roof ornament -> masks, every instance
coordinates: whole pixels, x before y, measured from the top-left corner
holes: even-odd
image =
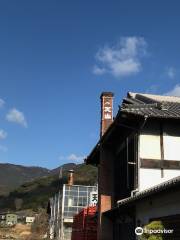
[[[169,110],[169,106],[170,107],[167,103],[163,101],[163,102],[157,104],[157,108],[160,110],[164,110],[162,111],[166,110]]]

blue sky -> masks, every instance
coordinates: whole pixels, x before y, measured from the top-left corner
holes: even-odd
[[[180,73],[180,32],[179,27],[180,17],[179,13],[180,5],[179,0],[169,1],[120,1],[84,1],[80,0],[74,1],[57,1],[37,0],[25,1],[1,0],[0,5],[0,98],[0,162],[7,162],[26,165],[35,165],[52,168],[67,162],[78,162],[91,151],[99,137],[100,103],[99,96],[102,91],[112,91],[115,95],[115,114],[122,99],[128,91],[153,93],[160,94],[180,95],[179,77]]]

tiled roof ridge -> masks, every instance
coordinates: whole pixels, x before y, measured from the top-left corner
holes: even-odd
[[[149,102],[167,102],[180,103],[180,97],[176,96],[159,95],[155,94],[138,93],[132,92],[128,92],[127,97],[127,98],[141,100],[139,101],[144,101],[142,100]]]

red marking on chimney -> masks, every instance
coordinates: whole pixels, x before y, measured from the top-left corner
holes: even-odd
[[[111,124],[113,121],[113,98],[114,94],[111,92],[103,92],[101,95],[100,100],[101,98],[101,124],[100,137],[102,137],[105,132]]]

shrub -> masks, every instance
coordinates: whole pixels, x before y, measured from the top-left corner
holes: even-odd
[[[152,234],[148,233],[143,233],[143,234],[140,239],[141,240],[163,240],[163,234],[161,233],[156,233]],[[164,227],[161,221],[152,221],[152,222],[144,226],[144,230],[146,228],[148,230],[163,230],[164,228]]]

